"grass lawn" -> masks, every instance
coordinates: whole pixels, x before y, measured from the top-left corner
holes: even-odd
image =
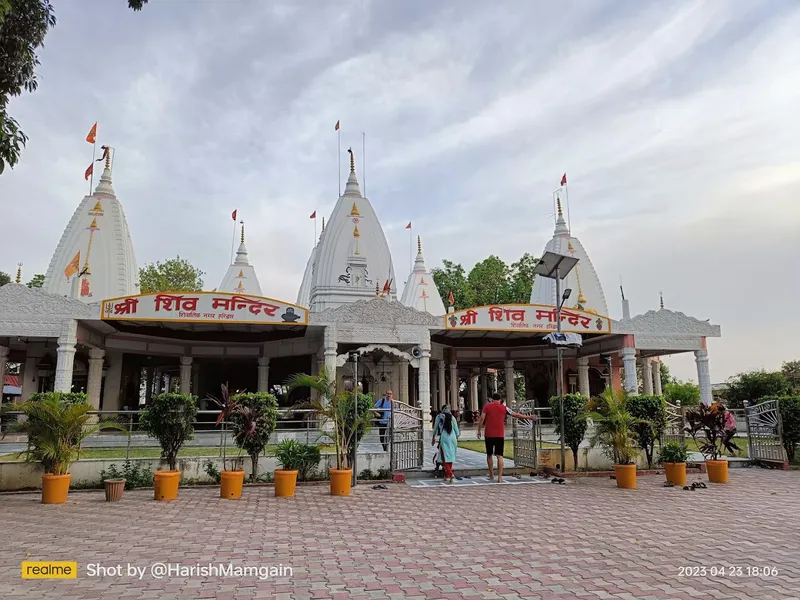
[[[467,440],[458,442],[458,447],[482,453],[485,453],[485,445],[483,440]],[[513,439],[506,439],[506,442],[504,446],[504,458],[514,459]],[[559,448],[560,445],[548,442],[543,442],[542,447],[546,449],[551,448]]]
[[[734,442],[738,448],[742,451],[742,456],[746,456],[747,452],[747,447],[748,443],[747,438],[734,437]],[[697,444],[693,439],[687,437],[686,444],[687,450],[690,451],[699,452]]]
[[[125,459],[126,447],[91,447],[85,449],[81,455],[81,459]],[[198,457],[220,457],[220,446],[184,446],[178,454],[179,458]],[[162,455],[159,447],[131,447],[129,457],[134,458],[158,458]],[[22,460],[21,456],[16,453],[0,456],[0,462],[6,462]],[[229,457],[237,456],[238,448],[228,446],[225,454]],[[323,453],[334,451],[332,446],[321,445],[319,450]],[[274,445],[268,445],[266,450],[267,454]]]

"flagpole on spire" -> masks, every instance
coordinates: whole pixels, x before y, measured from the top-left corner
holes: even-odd
[[[337,120],[335,126],[335,130],[337,133],[337,163],[338,185],[337,197],[341,195],[341,135],[340,120]]]
[[[366,163],[365,140],[365,132],[362,132],[362,170],[363,192],[363,196],[366,197]]]
[[[96,158],[96,143],[97,121],[92,127],[85,140],[93,145],[93,149],[92,168]],[[91,195],[93,190],[93,167],[90,173],[90,178],[89,195]]]
[[[568,193],[568,186],[567,177],[566,173],[564,173],[561,180],[561,185],[565,191],[565,197],[567,209],[567,220],[568,230],[571,236],[571,226],[570,207]]]
[[[316,247],[317,241],[317,219],[316,210],[314,210],[310,216],[311,220],[312,218],[314,222],[314,237],[312,247]]]
[[[235,209],[231,214],[233,222],[233,229],[231,249],[230,264],[233,264],[234,260],[234,248],[236,236],[236,220],[238,209]]]

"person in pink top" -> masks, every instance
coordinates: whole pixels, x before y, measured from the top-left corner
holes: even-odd
[[[497,456],[498,483],[502,483],[505,424],[506,415],[510,415],[515,418],[535,421],[537,417],[533,414],[527,415],[513,411],[508,407],[501,403],[501,397],[500,393],[493,393],[491,402],[484,405],[477,429],[477,439],[481,439],[481,431],[485,422],[485,444],[489,474],[487,475],[490,480],[494,480],[493,455]]]

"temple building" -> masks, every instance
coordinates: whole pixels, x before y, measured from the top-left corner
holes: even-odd
[[[348,180],[312,250],[294,303],[270,298],[270,289],[262,289],[246,249],[244,225],[235,259],[215,291],[141,294],[138,288],[138,268],[122,204],[115,194],[108,162],[94,193],[81,201],[53,253],[44,288],[35,290],[16,283],[0,287],[0,382],[8,362],[21,363],[22,400],[40,390],[86,390],[93,407],[108,411],[139,408],[153,395],[169,389],[205,398],[225,383],[238,390],[273,391],[286,407],[302,397],[303,389],[287,395],[282,384],[295,372],[317,373],[324,366],[344,388],[359,383],[365,391],[381,394],[390,386],[403,407],[417,414],[420,427],[430,429],[432,414],[447,403],[469,421],[488,399],[490,376],[502,370],[509,404],[514,405],[514,377],[525,376],[527,402],[544,406],[557,389],[556,351],[544,338],[558,326],[554,280],[536,277],[529,304],[462,308],[446,307],[426,266],[420,239],[416,260],[399,298],[391,252],[376,210],[360,189],[352,151]],[[543,249],[579,259],[562,284],[573,291],[561,314],[562,331],[581,334],[582,346],[564,350],[564,390],[598,395],[606,385],[636,393],[662,394],[658,357],[683,352],[694,352],[702,401],[712,401],[706,338],[720,336],[720,327],[663,307],[631,317],[624,300],[621,320],[611,320],[600,277],[584,247],[565,222],[559,200],[554,233]],[[355,352],[361,357],[357,371],[351,359]]]

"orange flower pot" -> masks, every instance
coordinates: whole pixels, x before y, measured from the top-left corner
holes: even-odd
[[[336,496],[349,496],[351,488],[352,469],[330,469],[330,487],[331,495]]]
[[[242,495],[244,478],[245,474],[244,470],[229,471],[225,470],[220,473],[220,498],[233,499],[240,499]]]
[[[635,464],[623,465],[614,464],[614,468],[616,479],[617,487],[627,489],[636,489],[636,470],[637,466]]]
[[[666,477],[666,481],[672,483],[673,485],[682,487],[686,485],[686,465],[685,461],[680,463],[664,463],[664,468]]]
[[[728,483],[728,460],[706,460],[705,464],[707,469],[708,480],[713,483]]]
[[[47,504],[56,504],[65,503],[67,499],[71,478],[71,474],[68,473],[63,475],[46,474],[42,475],[42,503]]]
[[[156,471],[154,474],[154,496],[155,500],[161,500],[166,501],[176,499],[177,497],[181,473],[180,471]]]
[[[298,470],[274,470],[275,496],[278,497],[291,497],[295,495],[296,483],[298,474]]]

